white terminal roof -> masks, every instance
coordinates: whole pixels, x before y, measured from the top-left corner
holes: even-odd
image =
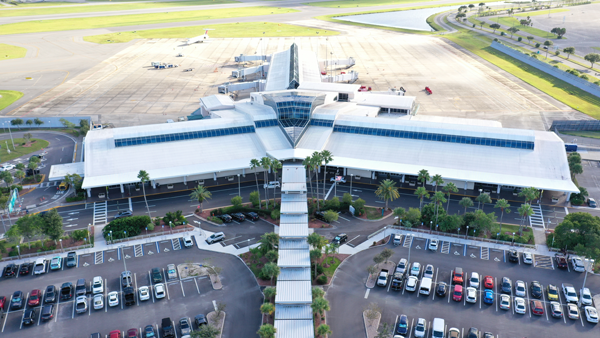
[[[205,97],[200,99],[200,103],[209,111],[215,110],[230,109],[234,109],[234,103],[232,99],[227,95],[217,94],[218,95],[213,95]]]
[[[407,109],[411,109],[415,101],[415,97],[411,96],[390,95],[382,94],[361,93],[361,95],[352,101],[355,102],[359,105],[372,106],[388,108]]]
[[[312,302],[311,281],[280,281],[278,280],[276,285],[277,291],[275,302],[277,304],[309,304]]]
[[[308,216],[306,215],[301,215],[285,214],[281,214],[280,217],[280,224],[308,224]]]
[[[313,316],[312,309],[310,305],[277,305],[275,311],[275,320],[312,320]]]
[[[311,275],[310,268],[306,267],[307,268],[281,268],[280,273],[277,277],[277,281],[311,281]]]
[[[308,226],[305,222],[304,224],[281,224],[279,231],[279,236],[283,238],[300,238],[308,236]],[[303,203],[306,205],[306,202]],[[283,203],[282,206],[283,209]]]
[[[339,83],[310,82],[303,81],[298,88],[298,90],[308,90],[322,92],[348,93],[353,93],[358,92],[361,86],[360,85]]]
[[[279,256],[277,264],[280,267],[291,267],[295,268],[304,267],[310,267],[310,263],[309,252],[308,250],[279,250]]]
[[[314,338],[314,328],[312,320],[274,320],[274,326],[277,332],[276,334],[276,338]]]
[[[281,238],[279,242],[279,249],[282,250],[305,249],[309,249],[309,246],[306,239],[295,239]],[[307,227],[307,225],[305,222],[304,226]]]
[[[72,163],[68,163],[56,165],[52,165],[50,170],[49,177],[49,181],[59,181],[64,180],[66,175],[72,174],[76,174],[82,177],[86,176],[85,175],[84,166],[84,162],[76,162]]]

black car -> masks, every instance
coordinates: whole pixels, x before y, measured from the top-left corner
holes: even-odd
[[[160,268],[153,268],[151,271],[151,276],[153,283],[162,283],[163,281],[163,276]]]
[[[24,307],[24,296],[22,291],[17,291],[13,293],[10,304],[10,310],[18,310]]]
[[[60,290],[60,300],[64,301],[66,300],[70,300],[73,296],[74,291],[74,287],[72,283],[70,282],[65,282],[67,283],[63,283]]]
[[[542,293],[543,293],[541,284],[537,281],[533,281],[530,285],[531,293],[532,297],[537,299],[542,298]]]
[[[234,213],[232,214],[231,215],[232,219],[237,222],[241,222],[245,221],[245,217],[244,214],[240,213]]]
[[[502,278],[501,291],[502,293],[511,294],[512,292],[512,282],[508,277],[504,277]]]
[[[29,262],[21,264],[21,265],[19,269],[19,275],[23,275],[21,276],[27,275],[31,272],[33,265],[33,263]]]
[[[30,325],[34,323],[35,322],[36,314],[35,309],[29,308],[27,309],[26,309],[23,316],[22,323],[24,325]]]
[[[494,333],[489,332],[485,332],[483,338],[493,338],[496,337],[492,334]]]
[[[259,220],[259,215],[257,213],[253,212],[247,212],[243,213],[247,220],[255,221]]]
[[[144,330],[144,338],[155,338],[157,337],[156,332],[153,325],[147,325]]]
[[[207,325],[208,323],[206,318],[205,315],[201,314],[194,316],[195,323],[199,329],[201,325]]]
[[[34,169],[26,169],[26,176],[29,177],[34,175],[38,175],[40,174],[40,170],[38,169],[32,170]]]
[[[324,215],[326,214],[322,211],[316,211],[314,215],[315,215],[315,218],[324,222],[329,223],[326,219]]]
[[[163,318],[162,321],[161,328],[162,326],[163,335],[161,335],[165,338],[174,338],[175,336],[175,330],[172,323],[171,319],[168,317],[167,318]]]
[[[41,314],[41,319],[45,321],[49,320],[53,318],[54,309],[54,305],[52,304],[48,304],[50,305],[45,305],[42,307]]]
[[[44,303],[55,303],[56,301],[57,296],[56,293],[56,289],[54,285],[48,285],[46,289],[44,295]]]
[[[348,237],[345,233],[343,233],[338,235],[330,242],[333,244],[341,245],[343,243],[347,241]]]
[[[477,328],[471,327],[468,332],[467,337],[468,338],[479,338],[479,330]]]
[[[404,336],[405,335],[408,333],[408,321],[407,316],[403,314],[399,317],[398,322],[396,329],[396,333]]]
[[[67,255],[66,261],[66,265],[68,268],[75,267],[77,264],[77,256],[76,252],[69,252]]]
[[[446,283],[445,282],[441,282],[437,285],[436,290],[436,294],[440,297],[445,297],[447,292],[448,287]]]
[[[509,261],[515,263],[519,262],[519,256],[517,251],[515,250],[509,250]]]
[[[122,218],[132,216],[133,214],[131,210],[125,210],[127,211],[122,211],[118,213],[114,216],[114,219]]]
[[[17,274],[18,268],[18,266],[12,263],[6,265],[3,272],[3,276],[7,278],[13,277]]]
[[[226,214],[224,214],[216,216],[224,222],[224,223],[228,223],[232,222],[232,217],[230,215]]]

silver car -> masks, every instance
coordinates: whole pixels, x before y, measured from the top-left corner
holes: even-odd
[[[526,289],[525,284],[523,281],[519,280],[515,282],[515,295],[518,297],[526,297]]]
[[[413,276],[419,277],[420,276],[421,264],[417,262],[414,262],[410,271],[410,275]]]
[[[424,272],[423,277],[433,278],[434,274],[434,269],[433,265],[429,264],[428,264],[425,269]]]
[[[176,279],[178,278],[175,265],[173,264],[168,264],[167,267],[167,276],[169,280]]]

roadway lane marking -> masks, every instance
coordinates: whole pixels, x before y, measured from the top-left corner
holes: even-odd
[[[133,296],[137,299],[136,300],[137,306],[139,306],[139,297],[137,283],[136,273],[134,273],[134,280],[135,286],[134,293],[137,294]],[[137,296],[137,297],[134,296],[138,295]]]
[[[365,294],[364,299],[367,299],[369,295],[371,289],[367,289]]]

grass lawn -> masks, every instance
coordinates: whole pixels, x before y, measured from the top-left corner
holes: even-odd
[[[23,96],[23,93],[21,92],[9,90],[0,90],[0,111],[1,111],[8,106],[19,99]]]
[[[435,17],[439,15],[441,13],[437,13],[430,16],[426,19],[426,21],[431,27],[437,31],[446,31],[445,29],[436,23],[435,22]]]
[[[564,134],[574,136],[591,138],[600,139],[600,131],[570,131],[564,132],[566,131],[560,131],[561,134]]]
[[[276,14],[293,13],[298,11],[292,9],[260,6],[259,7],[233,8],[160,13],[127,15],[98,17],[91,20],[88,18],[78,18],[51,20],[31,21],[2,25],[0,25],[0,35],[31,33],[56,31],[75,30],[109,27],[130,26],[175,22],[196,21],[224,18],[229,18]]]
[[[501,17],[497,18],[494,18],[494,21],[498,20],[500,24],[505,26],[510,27],[514,26],[520,30],[519,32],[525,32],[532,35],[539,37],[543,39],[556,39],[556,35],[552,34],[552,33],[528,26],[521,26],[518,19],[511,17]]]
[[[43,148],[48,148],[49,142],[45,140],[32,138],[30,142],[37,141],[31,144],[28,148],[21,145],[26,141],[22,138],[15,138],[13,139],[16,150],[13,150],[12,144],[10,139],[8,139],[8,143],[10,150],[10,155],[6,148],[6,141],[2,144],[2,149],[0,149],[0,160],[3,162],[9,161],[16,158],[38,151]],[[10,128],[14,131],[18,131],[18,128]]]
[[[26,48],[0,43],[0,60],[5,60],[9,59],[22,58],[26,55],[27,50]]]
[[[365,207],[365,211],[367,219],[372,220],[380,219],[382,218],[382,214],[380,209],[369,207]]]
[[[600,51],[600,47],[592,47],[592,48]]]
[[[247,23],[192,26],[161,29],[145,30],[133,32],[126,32],[114,33],[84,37],[85,41],[103,44],[128,42],[134,39],[167,38],[187,38],[200,35],[204,33],[204,28],[215,29],[208,34],[212,38],[239,38],[243,37],[306,36],[321,36],[338,35],[340,32],[332,31],[326,31],[319,29],[293,25],[261,22],[249,22]]]
[[[326,268],[324,266],[324,273],[327,277],[331,278],[334,274],[341,262],[338,258],[334,257],[328,257],[327,259],[327,263],[331,265],[330,266]],[[332,262],[333,259],[333,264]]]
[[[549,11],[552,15],[552,13],[566,12],[570,10],[571,9],[560,8],[556,8],[558,9],[551,9],[550,11],[546,10],[542,10],[530,12],[523,12],[516,14],[512,15],[515,16],[520,17],[535,16],[544,15],[548,15]]]
[[[477,32],[469,31],[460,27],[455,24],[449,23],[457,28],[459,32],[444,37],[448,39],[517,77],[541,90],[547,94],[571,107],[580,111],[594,118],[600,118],[600,98],[590,94],[567,83],[504,54],[490,47],[491,39]]]
[[[231,0],[193,0],[191,1],[154,2],[146,3],[138,3],[114,4],[108,3],[105,5],[89,5],[81,4],[81,6],[46,8],[34,8],[30,10],[0,10],[0,17],[28,16],[41,15],[79,13],[98,12],[143,9],[147,9],[169,7],[176,7],[195,6],[213,4],[220,4],[235,3],[239,1]],[[72,5],[77,5],[81,3],[69,3]]]

